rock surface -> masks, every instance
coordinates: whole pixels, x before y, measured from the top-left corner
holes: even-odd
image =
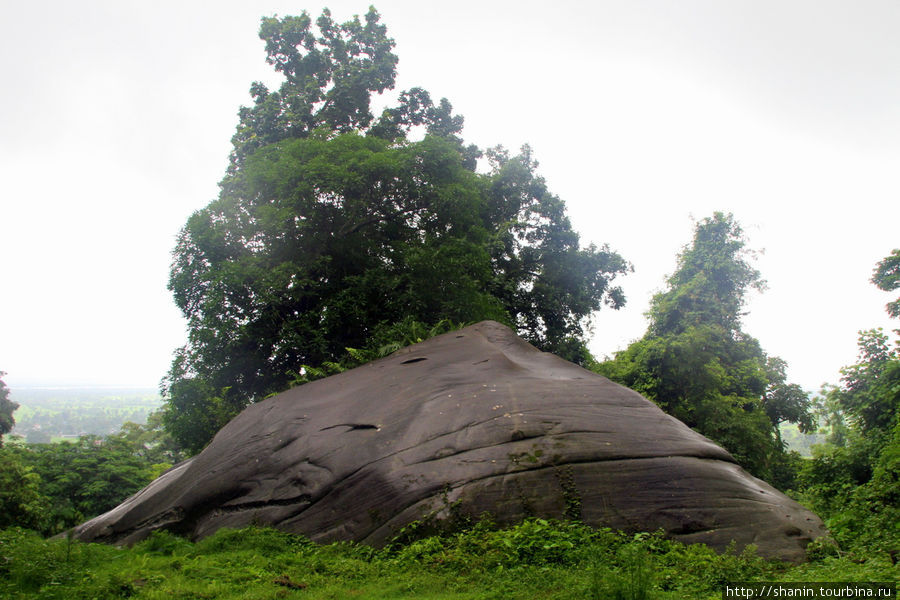
[[[634,531],[666,530],[671,537],[688,543],[702,542],[722,550],[734,539],[738,548],[755,543],[762,555],[793,561],[803,561],[805,544],[827,533],[818,517],[765,483],[744,472],[724,450],[659,409],[639,394],[550,354],[539,352],[498,323],[487,321],[428,340],[361,367],[290,390],[247,408],[221,430],[204,451],[170,470],[120,506],[76,528],[77,539],[131,544],[162,528],[199,539],[223,527],[267,524],[321,541],[356,540],[376,545],[387,541],[410,522],[428,517],[442,519],[460,513],[476,516],[488,511],[498,523],[511,523],[528,516],[579,517],[589,524]]]

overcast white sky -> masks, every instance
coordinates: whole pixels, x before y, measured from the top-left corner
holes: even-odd
[[[791,379],[811,389],[839,379],[838,369],[856,359],[856,331],[877,326],[893,328],[882,307],[892,298],[868,283],[874,264],[900,245],[900,4],[895,1],[683,0],[511,2],[458,0],[452,3],[386,0],[376,3],[400,56],[397,91],[418,85],[447,98],[466,119],[465,138],[481,146],[531,144],[551,189],[564,199],[584,242],[608,243],[634,264],[636,271],[622,280],[630,303],[623,311],[600,311],[591,348],[598,354],[611,353],[644,334],[648,298],[674,269],[677,251],[691,239],[692,222],[719,210],[733,212],[745,229],[752,247],[766,250],[757,263],[770,289],[752,298],[744,327],[771,353],[788,360]],[[191,213],[214,198],[224,169],[239,106],[250,102],[247,91],[252,80],[276,81],[257,35],[260,16],[321,12],[322,5],[245,0],[207,2],[61,1],[0,4],[0,333],[0,365],[11,388],[38,383],[156,385],[185,336],[183,322],[165,286],[175,234]],[[337,21],[366,12],[368,3],[329,2]]]

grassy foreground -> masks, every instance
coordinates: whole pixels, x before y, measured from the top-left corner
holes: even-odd
[[[628,535],[606,529],[594,530],[576,523],[562,523],[536,519],[500,531],[483,524],[461,533],[423,539],[378,550],[362,545],[346,543],[317,545],[300,536],[262,528],[223,531],[196,543],[162,532],[131,548],[46,539],[18,527],[0,531],[0,598],[84,599],[127,598],[146,599],[371,599],[416,598],[437,600],[514,599],[620,599],[719,598],[725,582],[756,581],[898,581],[900,570],[887,555],[866,557],[823,553],[809,564],[794,567],[761,559],[752,552],[718,554],[703,545],[686,546],[652,534]]]

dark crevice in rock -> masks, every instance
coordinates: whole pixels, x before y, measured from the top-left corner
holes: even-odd
[[[615,458],[596,460],[575,460],[563,462],[538,464],[531,466],[527,465],[522,465],[518,470],[496,473],[492,473],[482,477],[471,478],[459,484],[464,485],[499,477],[517,476],[527,472],[532,473],[543,471],[552,471],[555,473],[561,468],[576,465],[585,465],[617,462],[662,460],[674,458],[690,458],[696,460],[707,460],[696,457],[677,457],[648,456],[644,457]],[[453,490],[460,485],[455,486],[450,486]]]
[[[213,512],[213,515],[233,513],[262,508],[291,506],[301,504],[305,504],[310,505],[312,501],[311,496],[307,494],[303,494],[298,496],[289,498],[254,501],[220,506]]]
[[[681,526],[669,530],[668,534],[675,535],[689,535],[711,531],[715,530],[717,527],[706,526],[702,524],[694,522],[683,523]]]
[[[380,428],[378,426],[373,424],[351,423],[343,423],[322,428],[318,431],[324,431],[341,427],[347,427],[348,431],[363,430],[377,430]]]
[[[769,506],[776,506],[771,500],[763,500],[746,496],[721,496],[721,498],[726,499],[730,499],[737,500],[743,502],[751,502],[763,504]]]
[[[545,460],[539,460],[530,470],[550,466],[559,466],[570,464],[596,463],[617,461],[686,458],[709,461],[727,462],[719,458],[702,452],[676,454],[660,453],[652,454],[652,448],[647,448],[645,453],[629,455],[615,454],[610,454],[601,458],[594,457],[589,459],[573,459],[559,460],[554,458],[555,454],[544,454]],[[437,457],[433,455],[423,460],[407,463],[408,465],[424,464],[486,450],[496,447],[501,444],[494,443],[485,445],[471,447],[458,450],[451,453],[443,453]],[[558,438],[569,436],[570,432],[563,434],[536,434],[525,437],[512,439],[511,444],[540,438],[551,442]],[[387,454],[378,460],[364,466],[364,468],[386,459],[395,457],[402,454],[419,450],[424,443],[417,446],[413,446]],[[430,442],[440,438],[459,433],[458,430],[426,441]],[[588,434],[598,433],[593,431],[587,431]]]
[[[415,358],[408,359],[406,360],[401,362],[400,364],[406,365],[407,364],[411,364],[427,360],[427,358],[425,357],[417,357]]]
[[[146,531],[147,533],[170,526],[177,527],[184,518],[185,514],[184,510],[180,507],[174,507],[162,513],[141,521],[130,527],[119,529],[98,535],[93,541],[101,542],[114,543],[139,531]],[[82,526],[76,530],[76,536],[80,535]]]

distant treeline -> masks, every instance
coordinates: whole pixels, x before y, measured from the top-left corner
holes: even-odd
[[[826,423],[820,423],[820,427],[815,433],[802,433],[797,425],[793,423],[784,423],[780,424],[780,431],[782,439],[789,451],[795,451],[805,458],[810,458],[813,454],[813,445],[826,443],[830,430]]]
[[[24,437],[28,443],[48,443],[63,438],[76,438],[82,435],[108,435],[119,431],[125,422],[146,423],[148,415],[160,407],[162,400],[157,390],[150,388],[13,388],[9,396],[21,406],[15,411],[15,427],[10,434]]]

